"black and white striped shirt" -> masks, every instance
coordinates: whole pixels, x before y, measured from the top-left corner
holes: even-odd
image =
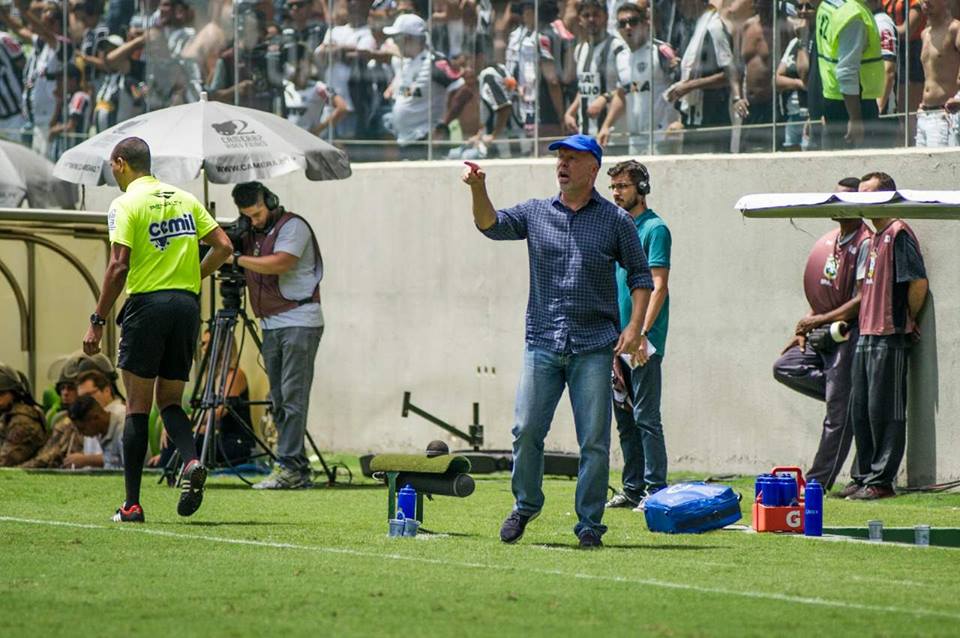
[[[6,119],[21,114],[21,102],[23,89],[22,78],[22,70],[24,63],[24,54],[20,43],[8,33],[0,31],[0,119]]]

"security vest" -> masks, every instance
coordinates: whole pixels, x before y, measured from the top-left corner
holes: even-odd
[[[872,236],[872,230],[862,221],[853,238],[844,245],[839,245],[841,228],[833,229],[818,240],[811,252],[804,272],[804,290],[811,308],[815,313],[823,314],[839,308],[854,296],[856,285],[856,268],[860,250],[864,241]]]
[[[860,68],[860,99],[877,99],[883,95],[885,76],[879,34],[874,18],[867,7],[859,0],[823,0],[817,10],[816,23],[816,38],[818,54],[818,64],[824,98],[841,101],[843,97],[836,74],[836,67],[838,62],[840,34],[844,28],[854,20],[860,20],[866,27],[867,45],[862,58]]]
[[[294,300],[286,298],[281,292],[278,275],[258,274],[246,268],[245,277],[249,290],[249,298],[254,315],[258,318],[270,317],[309,303],[320,303],[319,282],[309,298]],[[322,274],[323,270],[322,256],[315,236],[306,220],[295,214],[281,209],[279,218],[272,226],[260,232],[254,231],[245,237],[242,246],[242,254],[250,256],[264,256],[274,254],[274,247],[281,228],[292,219],[297,218],[301,219],[310,231],[315,258],[315,269]]]
[[[889,335],[901,332],[895,324],[893,313],[894,263],[894,248],[897,235],[901,232],[907,232],[919,246],[919,241],[909,226],[900,220],[895,220],[881,232],[874,235],[864,280],[862,286],[862,298],[859,314],[860,335]],[[910,334],[915,331],[916,324],[908,309],[903,333]]]

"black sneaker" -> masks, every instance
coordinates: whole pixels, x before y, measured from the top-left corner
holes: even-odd
[[[597,549],[602,548],[603,544],[600,535],[592,529],[585,529],[579,536],[579,549]]]
[[[522,514],[516,511],[512,511],[502,524],[500,531],[500,537],[502,542],[509,544],[517,542],[523,535],[526,525],[532,520],[538,516],[538,513],[530,515]]]
[[[180,481],[181,493],[176,512],[181,516],[189,516],[196,512],[202,504],[204,487],[207,476],[207,469],[196,458],[188,463],[181,474]]]
[[[116,513],[112,517],[113,522],[130,522],[141,523],[145,522],[145,519],[142,507],[138,503],[127,507],[124,505],[117,509]]]

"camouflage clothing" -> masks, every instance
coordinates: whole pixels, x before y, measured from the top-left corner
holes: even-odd
[[[6,467],[18,465],[30,459],[43,445],[47,438],[42,411],[36,406],[16,401],[7,412],[0,415],[0,466]]]
[[[20,465],[21,468],[60,468],[66,456],[73,453],[82,453],[84,437],[69,418],[66,411],[60,411],[51,420],[53,427],[49,439],[33,458]]]

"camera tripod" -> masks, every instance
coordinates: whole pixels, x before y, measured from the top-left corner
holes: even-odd
[[[194,409],[191,420],[196,440],[202,435],[203,441],[199,456],[200,462],[209,468],[217,466],[217,449],[220,436],[220,421],[217,417],[218,409],[222,408],[231,415],[240,428],[254,440],[263,452],[253,457],[269,456],[276,463],[278,459],[268,445],[258,437],[252,426],[237,410],[237,401],[228,401],[228,378],[231,361],[234,355],[232,335],[240,321],[255,344],[258,353],[262,353],[262,342],[256,330],[256,326],[239,303],[240,295],[223,294],[224,307],[217,310],[208,324],[211,334],[208,346],[202,357],[197,377],[204,382],[194,387],[190,402]],[[322,467],[328,486],[336,485],[336,467],[327,464],[309,431],[305,431],[305,436]],[[182,462],[176,452],[164,468],[160,481],[173,485],[176,481],[177,471]],[[225,288],[242,286],[236,282],[237,273],[231,272],[218,276]],[[253,401],[243,400],[240,405],[266,405],[270,409],[271,401]],[[223,458],[227,465],[234,468],[225,452]],[[251,484],[235,470],[236,476],[246,483]],[[202,423],[204,433],[199,432]]]

